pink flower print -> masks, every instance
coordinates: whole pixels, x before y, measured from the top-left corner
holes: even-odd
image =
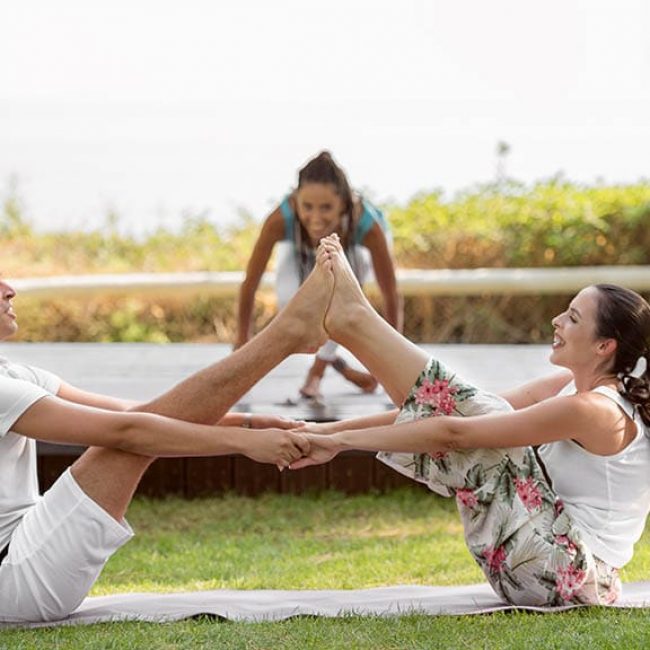
[[[434,460],[443,460],[447,458],[448,454],[447,452],[435,452],[431,454],[428,455]]]
[[[488,547],[483,550],[482,555],[485,559],[487,561],[490,572],[495,573],[501,573],[506,557],[504,546],[500,546],[495,549],[491,547]]]
[[[560,515],[564,510],[564,504],[562,500],[557,498],[554,504],[554,510],[556,517]]]
[[[457,501],[467,508],[473,508],[478,504],[478,500],[473,490],[469,489],[458,489],[456,492]]]
[[[434,413],[448,415],[452,414],[456,406],[456,401],[454,397],[459,388],[449,385],[449,379],[441,380],[437,379],[432,383],[426,378],[417,390],[415,396],[416,403],[422,405],[428,405],[433,407]]]
[[[578,569],[573,565],[569,565],[566,569],[559,568],[556,575],[556,588],[561,598],[566,601],[569,601],[582,586],[585,580],[586,574],[584,570]]]
[[[541,507],[542,501],[541,493],[535,484],[532,477],[528,477],[527,479],[515,478],[515,488],[520,499],[529,512],[537,508]]]
[[[620,587],[618,580],[616,578],[605,594],[602,598],[603,604],[611,605],[617,601],[621,594]]]
[[[566,547],[569,552],[574,552],[577,548],[573,541],[569,537],[565,535],[556,535],[555,540],[556,544]]]

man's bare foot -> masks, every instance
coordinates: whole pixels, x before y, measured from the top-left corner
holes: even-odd
[[[321,345],[329,338],[324,327],[324,318],[331,299],[334,286],[334,274],[323,265],[316,265],[313,270],[287,305],[278,315],[276,320],[288,337],[295,341],[295,352],[316,352]]]
[[[334,341],[341,342],[347,330],[358,325],[359,319],[363,314],[374,310],[363,293],[343,251],[338,236],[334,235],[322,239],[317,258],[317,266],[321,266],[325,271],[331,268],[334,277],[335,285],[331,300],[325,317],[324,326],[327,332]]]

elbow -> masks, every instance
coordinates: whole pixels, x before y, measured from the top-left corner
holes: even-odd
[[[144,455],[148,456],[152,455],[152,442],[147,435],[147,428],[143,426],[145,414],[125,413],[125,417],[120,418],[112,428],[111,435],[108,437],[110,441],[110,445],[105,445],[119,450],[139,455]]]
[[[443,452],[449,452],[462,450],[470,448],[469,442],[464,429],[462,418],[448,416],[444,418],[444,427],[440,441]]]
[[[261,280],[262,274],[246,269],[245,276],[240,286],[240,297],[248,298],[256,292]]]
[[[134,421],[133,414],[128,413],[126,417],[120,419],[112,426],[109,437],[107,436],[109,442],[106,446],[124,451],[132,452],[135,443],[136,435],[136,429]]]

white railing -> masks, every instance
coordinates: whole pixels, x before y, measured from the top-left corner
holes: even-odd
[[[397,271],[399,290],[404,295],[438,295],[525,294],[531,295],[572,293],[587,285],[604,282],[618,284],[640,291],[650,290],[650,266],[595,266],[590,267],[532,268],[492,268],[445,270],[420,270],[404,269]],[[186,294],[190,292],[203,292],[224,296],[235,296],[244,277],[243,272],[194,272],[190,273],[150,273],[61,276],[26,278],[10,281],[19,294],[40,297],[81,296],[103,294]],[[261,290],[273,289],[275,278],[274,273],[265,273],[261,283]],[[376,284],[368,283],[368,289],[376,291]]]

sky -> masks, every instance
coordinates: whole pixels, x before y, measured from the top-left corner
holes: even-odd
[[[320,3],[309,0],[109,0],[0,0],[0,200],[15,188],[29,219],[41,230],[99,227],[111,211],[120,217],[121,230],[144,233],[160,225],[176,228],[187,215],[202,215],[219,224],[232,223],[243,210],[261,220],[296,182],[297,169],[322,149],[329,149],[347,172],[353,186],[380,203],[404,203],[417,192],[441,188],[449,198],[458,190],[495,178],[497,142],[510,144],[505,171],[526,183],[561,173],[578,182],[634,182],[650,175],[650,4],[644,0],[329,0]]]

